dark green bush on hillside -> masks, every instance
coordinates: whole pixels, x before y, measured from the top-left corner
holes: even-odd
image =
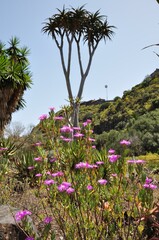
[[[134,124],[131,128],[132,129],[136,130],[138,135],[139,135],[142,143],[142,147],[144,151],[149,152],[158,152],[159,140],[159,109],[155,110],[155,111],[145,114],[137,119]]]
[[[156,153],[158,152],[159,140],[159,109],[152,112],[150,112],[141,116],[137,119],[131,119],[129,123],[125,126],[125,130],[111,130],[108,132],[103,132],[102,134],[98,135],[97,136],[97,147],[102,148],[100,147],[104,147],[107,149],[112,148],[116,148],[117,142],[118,142],[122,139],[126,139],[131,141],[132,142],[131,147],[131,149],[134,155],[138,155],[147,153],[148,152]],[[124,122],[120,122],[121,125]],[[117,150],[120,151],[120,149]]]

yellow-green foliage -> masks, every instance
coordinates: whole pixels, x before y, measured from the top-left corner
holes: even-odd
[[[159,155],[156,153],[148,153],[145,155],[140,155],[139,158],[140,158],[147,161],[159,161]]]

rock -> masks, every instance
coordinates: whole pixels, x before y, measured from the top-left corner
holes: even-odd
[[[19,211],[19,209],[6,205],[1,205],[0,208],[0,240],[24,240],[28,237],[27,236],[23,231],[23,230],[19,228],[15,221],[14,216],[17,211]],[[29,221],[31,221],[32,224],[32,222],[31,218],[27,216]],[[35,228],[33,225],[33,229],[35,230]]]
[[[5,205],[1,205],[0,208],[0,224],[16,224],[14,217],[13,217],[16,212],[20,210],[19,209],[11,207],[12,206]]]

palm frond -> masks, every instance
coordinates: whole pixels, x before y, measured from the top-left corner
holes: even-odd
[[[155,46],[159,46],[159,44],[151,44],[153,45],[149,45],[141,49],[142,50],[146,49],[147,48]]]
[[[26,102],[23,97],[19,100],[17,107],[16,106],[16,111],[21,110],[19,109],[24,109],[26,106]]]
[[[155,51],[154,53],[158,56],[156,57],[159,57],[159,53],[158,55]]]

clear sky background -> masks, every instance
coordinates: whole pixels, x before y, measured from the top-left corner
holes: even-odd
[[[117,96],[122,96],[125,90],[129,90],[134,86],[142,81],[146,76],[150,74],[157,68],[159,68],[159,59],[152,51],[159,52],[159,48],[155,47],[141,50],[145,46],[155,43],[159,43],[159,6],[155,0],[75,0],[0,0],[0,40],[7,45],[8,41],[14,36],[18,37],[22,46],[27,46],[30,50],[29,60],[30,60],[33,83],[32,89],[27,91],[24,96],[27,106],[25,109],[13,114],[12,120],[21,122],[26,126],[30,124],[36,124],[40,121],[38,119],[41,114],[48,113],[49,107],[54,106],[57,112],[63,105],[69,104],[67,103],[68,96],[66,88],[65,81],[61,66],[59,52],[51,38],[41,32],[43,26],[43,22],[57,12],[57,8],[62,9],[64,4],[67,7],[77,7],[86,4],[85,8],[90,11],[94,12],[100,9],[100,13],[107,16],[109,24],[116,27],[114,36],[111,41],[104,42],[100,43],[94,57],[90,72],[86,82],[83,94],[83,101],[92,100],[101,98],[106,99],[108,94],[108,99],[112,99]],[[78,73],[75,61],[72,73],[73,88],[76,96],[76,91],[78,87]],[[105,85],[108,85],[107,94]]]

